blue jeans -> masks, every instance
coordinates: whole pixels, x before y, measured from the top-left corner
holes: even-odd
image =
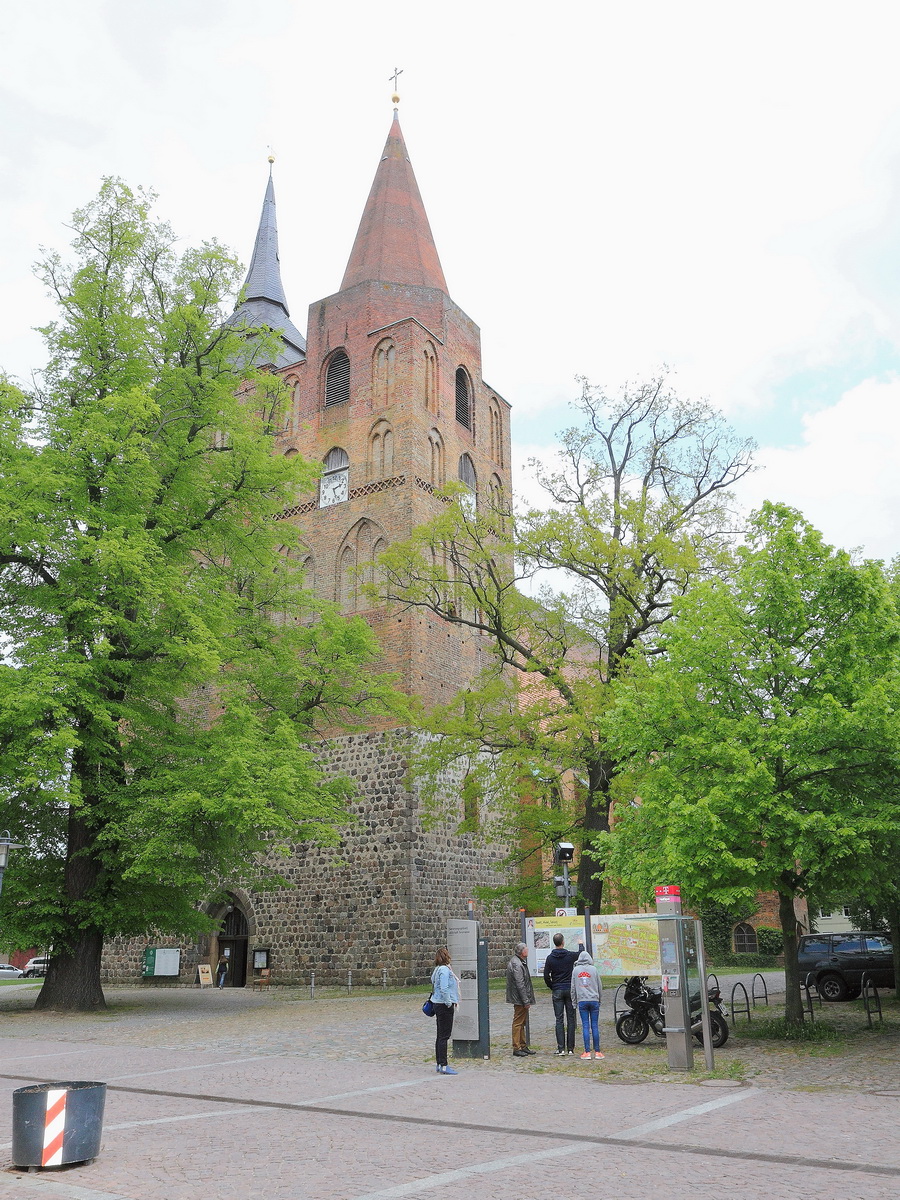
[[[600,1051],[599,1018],[600,1001],[596,1000],[579,1001],[578,1007],[581,1020],[584,1046],[585,1052],[596,1051]],[[593,1048],[591,1044],[591,1035],[593,1039]]]
[[[567,1049],[573,1052],[575,1043],[576,1027],[574,1005],[571,998],[571,992],[567,989],[553,989],[552,994],[552,1000],[556,1023],[555,1029],[556,1033],[557,1048],[561,1051]]]

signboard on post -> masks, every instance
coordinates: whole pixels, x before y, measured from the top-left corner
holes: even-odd
[[[580,945],[591,946],[595,966],[600,976],[660,975],[660,956],[656,918],[651,915],[615,914],[585,918],[574,914],[563,916],[558,909],[554,917],[526,917],[524,922],[530,974],[541,977],[547,956],[553,948],[553,934],[562,933],[564,949],[575,951]]]
[[[473,919],[448,919],[447,924],[447,945],[451,958],[451,968],[459,980],[460,1002],[453,1021],[453,1057],[490,1057],[490,1030],[488,984],[488,953],[487,940],[480,936],[479,923]]]

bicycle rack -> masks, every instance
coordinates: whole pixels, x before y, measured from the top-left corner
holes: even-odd
[[[819,1008],[822,1009],[823,1001],[813,974],[809,971],[800,985],[806,988],[808,993],[815,992],[819,1004]]]
[[[715,973],[711,973],[707,975],[706,981],[707,985],[707,989],[709,989],[711,980],[715,980],[715,987],[721,990],[719,981],[718,977]]]
[[[746,987],[739,981],[734,984],[732,989],[730,1003],[730,1015],[732,1027],[735,1026],[736,1011],[735,1004],[735,996],[739,988],[743,992],[744,1000],[744,1007],[739,1011],[747,1016],[748,1023],[751,1019],[750,1003]]]
[[[869,1029],[873,1027],[872,1012],[873,1007],[877,1010],[879,1021],[883,1024],[883,1015],[881,1002],[877,987],[870,979],[868,973],[864,973],[862,979],[862,990],[861,994],[867,1017]]]
[[[756,1002],[758,998],[764,999],[766,1007],[769,1003],[767,987],[765,979],[760,973],[756,973],[753,977],[751,987],[753,1008],[756,1008]],[[756,980],[758,979],[762,985],[763,991],[761,998],[758,995],[756,989]]]
[[[618,1001],[619,993],[623,990],[626,985],[623,983],[618,986],[614,994],[614,1022],[618,1020],[618,1016],[623,1012],[628,1011],[627,1009],[618,1010]]]
[[[815,1020],[812,996],[808,982],[809,974],[801,984],[801,987],[805,993],[806,997],[804,1005],[804,1015],[808,1012],[811,1025]],[[820,1008],[822,1002],[819,996]]]

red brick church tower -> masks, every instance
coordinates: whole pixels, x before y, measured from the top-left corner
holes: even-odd
[[[396,112],[338,292],[310,305],[306,340],[292,324],[282,283],[271,171],[242,304],[231,320],[281,330],[281,350],[272,365],[291,385],[292,407],[275,453],[298,454],[324,465],[318,489],[284,514],[302,533],[305,586],[368,620],[380,639],[386,666],[399,674],[404,689],[430,704],[448,701],[484,664],[488,648],[481,638],[432,616],[374,607],[361,589],[359,573],[385,547],[435,516],[444,502],[434,492],[449,480],[460,479],[480,498],[511,497],[508,404],[482,380],[479,328],[451,299]],[[345,981],[347,969],[361,982],[420,980],[430,972],[435,947],[444,943],[447,917],[463,917],[474,886],[494,882],[506,848],[486,843],[478,833],[456,833],[463,808],[442,827],[423,830],[419,797],[410,787],[402,730],[376,730],[328,739],[322,751],[326,769],[348,774],[358,783],[359,796],[337,860],[333,852],[300,844],[287,864],[274,864],[291,886],[258,894],[233,886],[218,938],[205,939],[182,955],[182,978],[193,976],[197,962],[214,961],[227,950],[235,967],[229,983],[241,985],[253,975],[255,950],[266,951],[274,980],[306,982],[313,970],[318,981]],[[518,934],[512,914],[487,923],[496,956],[505,958]],[[109,976],[122,979],[131,972],[109,956]],[[447,782],[450,812],[454,803],[452,780]]]
[[[310,305],[305,355],[281,370],[293,385],[293,406],[288,426],[277,447],[280,453],[297,452],[324,465],[317,495],[297,505],[288,517],[299,525],[309,553],[304,567],[308,584],[348,612],[365,612],[381,639],[388,665],[400,674],[404,687],[429,703],[445,701],[481,667],[481,646],[440,621],[374,609],[359,588],[358,568],[370,563],[382,548],[432,518],[442,505],[433,492],[449,480],[460,479],[480,495],[509,494],[509,405],[481,379],[480,329],[451,299],[395,110],[395,114],[339,291]],[[253,276],[271,280],[269,324],[280,329],[274,305],[283,294],[277,274],[277,246],[262,239],[269,266],[255,256],[248,279],[248,304]],[[298,338],[285,329],[285,354],[290,354]]]

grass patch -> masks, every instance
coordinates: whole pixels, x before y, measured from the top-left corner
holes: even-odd
[[[811,1023],[789,1024],[782,1018],[769,1017],[752,1021],[741,1026],[740,1037],[749,1040],[815,1043],[833,1042],[840,1039],[842,1034],[832,1026],[818,1021]]]

